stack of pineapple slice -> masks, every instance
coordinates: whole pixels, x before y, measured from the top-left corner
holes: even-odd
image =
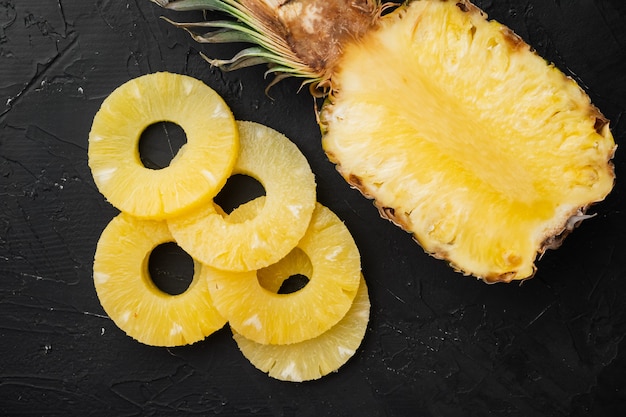
[[[122,212],[104,229],[96,249],[93,274],[96,292],[104,309],[117,326],[142,343],[159,346],[179,346],[200,341],[229,323],[239,348],[253,365],[277,379],[295,381],[316,379],[338,369],[353,355],[363,339],[369,318],[369,300],[361,269],[359,252],[348,230],[336,215],[316,201],[315,180],[306,159],[289,139],[268,127],[252,122],[237,122],[221,98],[206,85],[189,77],[168,73],[156,73],[137,78],[121,86],[108,97],[95,117],[89,140],[89,162],[96,184],[105,197]],[[194,259],[194,274],[191,285],[182,294],[170,295],[160,290],[151,279],[148,267],[150,254],[158,245],[174,241]],[[151,170],[141,165],[137,143],[145,126],[161,121],[175,121],[186,131],[188,141],[169,166],[161,170]],[[257,179],[265,189],[266,195],[245,203],[227,215],[213,200],[230,175],[243,174]],[[309,279],[304,287],[291,293],[280,293],[283,282],[296,274]]]

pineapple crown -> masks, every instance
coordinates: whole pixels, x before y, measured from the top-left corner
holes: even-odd
[[[313,96],[322,96],[332,90],[332,74],[342,54],[344,44],[355,41],[374,27],[383,11],[392,4],[383,4],[379,0],[150,0],[163,8],[176,11],[190,11],[217,12],[225,14],[229,19],[182,23],[163,17],[168,22],[187,31],[195,41],[202,43],[224,43],[241,42],[255,45],[243,49],[230,59],[212,59],[201,53],[202,57],[213,66],[229,71],[260,64],[268,64],[266,75],[275,75],[267,89],[286,77],[303,78],[302,86],[308,85]]]

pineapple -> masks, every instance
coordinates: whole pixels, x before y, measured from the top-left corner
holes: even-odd
[[[450,263],[454,269],[489,282],[519,280],[534,276],[536,257],[557,246],[586,217],[589,206],[604,199],[614,186],[614,171],[611,161],[616,147],[607,120],[575,82],[533,52],[532,48],[506,26],[491,20],[468,0],[412,0],[385,14],[391,6],[376,0],[152,0],[171,10],[214,10],[233,16],[235,20],[175,24],[190,32],[199,42],[245,41],[255,44],[227,60],[207,59],[213,65],[229,70],[265,62],[276,81],[288,76],[300,77],[315,95],[327,97],[319,115],[324,150],[345,180],[374,201],[382,215],[412,234],[425,251]]]
[[[233,115],[223,100],[214,90],[192,77],[169,73],[154,73],[135,78],[119,87],[108,96],[95,116],[89,138],[88,158],[94,180],[101,193],[119,210],[144,218],[161,219],[174,215],[215,196],[225,183],[233,168],[239,151],[238,132]],[[187,141],[167,167],[157,170],[146,168],[141,161],[138,144],[142,133],[149,125],[163,121],[170,121],[182,127],[186,134]]]
[[[232,329],[246,338],[261,344],[290,344],[317,337],[335,325],[349,310],[357,291],[361,274],[360,256],[355,243],[346,227],[332,211],[317,202],[307,231],[296,247],[306,255],[310,263],[301,259],[294,249],[289,254],[302,269],[294,270],[282,261],[266,270],[241,272],[225,271],[205,266],[202,271],[216,308],[228,321]],[[296,273],[308,275],[309,281],[301,290],[286,294],[277,294],[279,282],[270,276],[287,270],[290,275]],[[265,205],[260,197],[239,207],[230,215],[242,218],[252,218],[255,212]]]
[[[233,336],[239,348],[246,358],[257,368],[274,378],[285,381],[300,382],[318,379],[337,370],[353,356],[364,337],[369,319],[370,303],[365,280],[361,278],[359,287],[352,305],[344,317],[335,325],[320,336],[294,344],[282,345],[260,344],[249,340],[234,331]],[[291,266],[297,269],[297,259]],[[289,264],[289,256],[284,260]]]
[[[274,293],[278,293],[286,277],[299,274],[309,278],[313,272],[310,259],[301,249],[294,247],[286,256],[275,263],[257,270],[257,278],[262,288]],[[228,217],[228,221],[232,223],[240,223],[254,218],[263,207],[265,203],[265,196],[261,196],[253,200],[242,205],[234,210],[229,214],[224,213],[218,205],[216,209],[222,212],[224,217]]]
[[[316,203],[316,189],[315,178],[305,157],[289,139],[272,129],[256,123],[237,121],[241,150],[232,173],[250,176],[258,180],[265,188],[266,198],[254,217],[237,221],[234,216],[225,216],[211,202],[167,220],[176,242],[193,257],[199,261],[215,268],[231,271],[252,271],[273,264],[285,256],[295,247],[306,231]]]
[[[152,250],[161,244],[174,241],[164,221],[148,220],[138,218],[122,212],[115,217],[104,230],[97,245],[94,262],[93,273],[95,288],[102,307],[116,325],[132,337],[142,343],[155,346],[180,346],[200,341],[225,325],[226,321],[217,311],[212,302],[208,287],[203,277],[201,264],[194,261],[194,274],[191,284],[185,292],[177,295],[170,295],[160,290],[151,280],[148,270],[148,260]]]

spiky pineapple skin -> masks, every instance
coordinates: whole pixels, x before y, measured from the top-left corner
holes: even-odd
[[[347,47],[333,79],[334,90],[320,113],[324,149],[345,180],[375,202],[382,215],[409,232],[427,252],[450,263],[456,270],[492,282],[524,279],[534,276],[536,255],[559,244],[592,203],[603,200],[613,187],[614,175],[610,161],[616,148],[605,117],[591,104],[587,95],[573,80],[535,54],[527,43],[505,26],[487,19],[485,13],[467,1],[415,0],[382,18],[380,28]]]

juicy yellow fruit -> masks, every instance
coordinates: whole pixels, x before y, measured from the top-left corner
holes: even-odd
[[[335,325],[324,333],[317,337],[297,343],[286,345],[260,344],[249,340],[234,331],[233,336],[239,348],[246,358],[257,368],[274,378],[285,381],[299,382],[318,379],[337,370],[353,356],[363,340],[369,319],[370,303],[365,280],[361,278],[359,287],[352,305],[344,317]]]
[[[275,289],[275,284],[260,284],[258,271],[233,272],[204,267],[201,273],[207,282],[216,308],[229,321],[230,327],[248,339],[264,344],[284,344],[295,343],[318,336],[336,324],[348,311],[358,289],[360,276],[360,256],[354,240],[345,226],[333,212],[318,203],[313,213],[308,229],[297,246],[310,260],[312,273],[307,277],[309,281],[304,288],[290,294],[278,294],[265,288]],[[257,199],[243,205],[235,210],[256,211],[262,203]]]
[[[179,213],[190,207],[214,197],[225,183],[234,165],[239,150],[238,131],[231,111],[219,95],[204,83],[191,77],[161,72],[142,76],[129,81],[119,87],[108,96],[95,116],[89,138],[89,164],[97,187],[110,203],[122,211],[141,217],[160,219]],[[149,125],[164,121],[176,123],[185,131],[187,142],[179,151],[168,167],[158,170],[147,169],[140,160],[138,144],[142,133]]]
[[[107,226],[100,237],[95,254],[93,273],[95,288],[102,307],[116,325],[132,337],[142,343],[155,346],[179,346],[193,343],[203,339],[215,331],[223,327],[226,321],[215,308],[202,273],[203,267],[198,262],[194,262],[194,274],[191,284],[185,292],[177,295],[170,295],[158,289],[151,279],[148,270],[148,260],[152,250],[161,244],[174,241],[164,221],[139,219],[126,213],[120,213]]]
[[[276,293],[279,291],[286,277],[299,274],[310,277],[313,272],[311,262],[307,255],[299,248],[295,247],[286,256],[275,263],[257,270],[257,278],[261,286],[271,292]],[[228,221],[234,223],[240,223],[254,218],[263,207],[265,203],[265,196],[261,196],[234,210],[229,214],[224,213],[223,216],[228,217]],[[219,211],[221,207],[217,206],[215,208]]]
[[[457,270],[491,281],[508,281],[533,276],[535,256],[555,244],[580,220],[589,205],[605,198],[615,182],[611,159],[616,148],[606,120],[574,81],[546,62],[506,26],[488,20],[482,12],[467,1],[415,1],[381,19],[379,28],[347,46],[332,82],[335,90],[322,110],[323,147],[346,180],[376,202],[382,214],[409,231],[427,252],[449,261]]]
[[[178,244],[194,258],[212,267],[232,271],[252,271],[272,264],[284,257],[295,246],[305,233],[315,207],[316,195],[315,178],[305,157],[289,139],[271,128],[252,122],[236,122],[239,129],[241,150],[232,174],[247,175],[259,181],[265,189],[266,197],[263,204],[254,217],[235,222],[232,217],[225,216],[212,204],[207,204],[168,220],[169,227]]]

